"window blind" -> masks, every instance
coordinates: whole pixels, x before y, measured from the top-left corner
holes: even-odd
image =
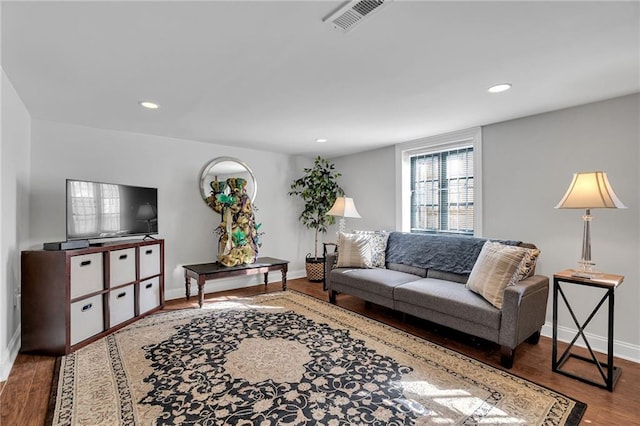
[[[411,232],[443,232],[469,234],[473,234],[473,203],[474,199],[473,156],[473,147],[469,146],[435,152],[420,154],[411,157]]]

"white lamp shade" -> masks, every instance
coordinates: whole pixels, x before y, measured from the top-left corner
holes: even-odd
[[[607,178],[606,172],[596,171],[594,172],[583,172],[575,173],[572,181],[566,193],[555,208],[566,209],[582,209],[605,208],[626,208],[614,192]]]
[[[137,212],[136,219],[141,220],[150,220],[155,218],[157,214],[154,207],[148,203],[145,204],[141,205],[140,205],[138,210]]]
[[[361,218],[361,217],[356,208],[354,202],[352,198],[344,197],[337,197],[335,202],[331,209],[327,213],[327,215],[343,217],[356,218]]]

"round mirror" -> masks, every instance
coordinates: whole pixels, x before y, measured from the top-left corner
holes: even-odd
[[[244,178],[247,182],[246,191],[252,202],[254,202],[257,190],[257,183],[252,171],[244,162],[232,157],[218,157],[206,164],[202,171],[200,181],[200,189],[203,200],[206,202],[207,197],[211,194],[212,189],[210,184],[214,181],[225,182],[229,178]]]

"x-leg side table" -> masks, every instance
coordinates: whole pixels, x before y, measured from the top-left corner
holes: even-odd
[[[621,369],[613,366],[614,358],[613,354],[614,332],[614,291],[624,280],[624,276],[609,274],[599,274],[593,278],[584,278],[573,275],[573,270],[569,269],[553,274],[553,312],[552,371],[556,372],[592,385],[612,391],[621,373]],[[601,288],[607,291],[582,325],[578,320],[560,284],[564,283]],[[608,340],[607,363],[601,363],[597,358],[588,341],[584,330],[606,301],[608,301]],[[557,336],[558,305],[559,295],[562,299],[578,329],[572,341],[558,359]],[[570,357],[596,365],[603,382],[597,382],[574,374],[561,369],[563,365]],[[583,338],[591,357],[586,357],[572,353],[571,350],[579,337]]]

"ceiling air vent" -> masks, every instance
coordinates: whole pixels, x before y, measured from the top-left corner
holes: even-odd
[[[380,9],[391,0],[362,0],[358,1],[352,1],[348,2],[322,21],[330,25],[335,29],[344,33],[348,32],[364,20],[365,17],[368,17]]]

